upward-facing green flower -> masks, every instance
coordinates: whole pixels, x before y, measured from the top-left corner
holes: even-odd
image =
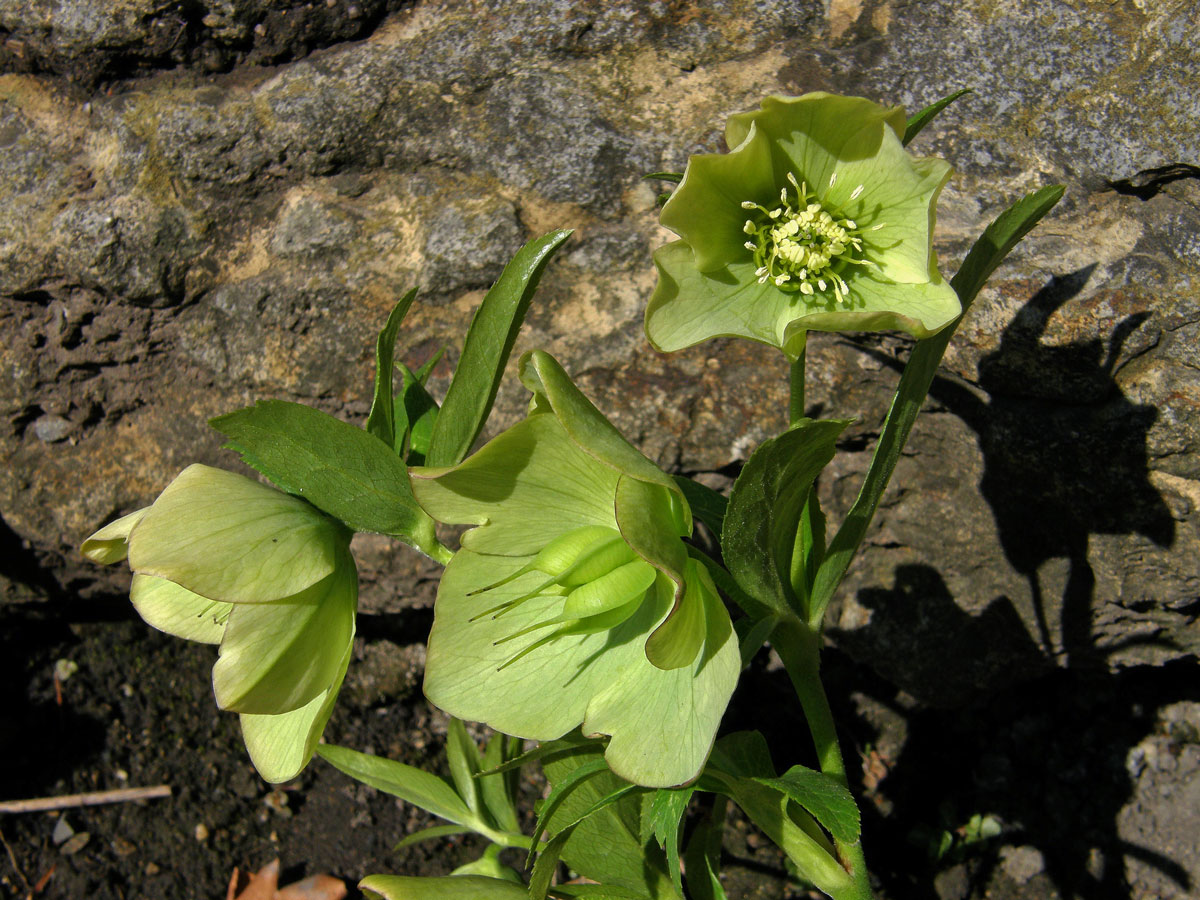
[[[349,551],[350,531],[304,501],[236,474],[193,464],[168,485],[154,503],[110,524],[85,540],[81,551],[96,562],[112,564],[128,557],[133,576],[130,594],[135,609],[153,627],[184,639],[221,645],[212,680],[217,703],[222,708],[240,713],[243,736],[254,764],[267,781],[282,782],[294,777],[308,762],[327,721],[348,665],[355,625],[358,574]]]
[[[704,764],[741,667],[730,619],[706,571],[689,558],[682,537],[692,529],[689,507],[673,481],[625,441],[546,353],[532,352],[521,360],[521,378],[534,394],[530,414],[459,465],[444,469],[412,469],[414,494],[421,505],[439,522],[473,525],[441,578],[427,653],[425,691],[431,701],[454,716],[485,723],[505,733],[538,740],[556,739],[582,723],[584,733],[612,735],[606,754],[610,767],[625,779],[648,786],[672,786],[692,779]]]
[[[883,107],[864,99],[813,92],[796,98],[766,97],[760,110],[730,117],[725,134],[730,153],[692,156],[680,183],[663,208],[661,222],[681,237],[654,253],[660,279],[645,316],[649,341],[661,350],[676,350],[716,336],[740,336],[770,344],[797,356],[808,330],[901,330],[923,338],[945,327],[961,310],[956,294],[940,277],[931,245],[936,199],[952,170],[943,160],[911,157],[901,144],[906,122],[903,109]]]

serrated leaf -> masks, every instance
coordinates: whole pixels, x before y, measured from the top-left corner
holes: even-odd
[[[226,446],[240,453],[244,461],[290,493],[298,495],[355,530],[395,535],[424,550],[434,544],[433,520],[415,503],[405,465],[382,443],[364,431],[308,406],[284,401],[266,400],[252,407],[212,419],[209,424],[230,439]]]
[[[795,766],[777,778],[754,778],[757,782],[779,790],[810,813],[836,840],[846,843],[852,843],[857,840],[860,832],[860,813],[852,796],[845,786],[824,773],[801,766]]]
[[[545,900],[550,884],[561,857],[563,849],[574,832],[574,826],[569,826],[558,833],[540,852],[531,872],[529,887],[529,900]]]
[[[570,230],[557,230],[526,244],[507,265],[495,285],[488,291],[469,328],[455,373],[433,428],[426,464],[430,466],[448,466],[457,464],[464,458],[485,424],[518,333],[537,285],[548,262],[571,234]]]
[[[909,435],[942,357],[960,321],[961,317],[935,336],[918,342],[909,357],[858,496],[829,545],[814,582],[810,606],[809,625],[819,626],[825,610],[865,534]],[[994,220],[977,241],[951,282],[960,299],[964,316],[987,279],[1021,238],[1031,230],[1061,199],[1065,188],[1056,185],[1043,188],[1022,198]]]
[[[643,808],[643,841],[653,836],[666,853],[668,873],[672,879],[676,892],[683,896],[680,857],[680,836],[682,820],[694,791],[691,787],[679,789],[659,789],[653,792]]]
[[[675,481],[682,491],[694,517],[703,523],[716,535],[720,535],[728,503],[728,499],[719,493],[684,476],[674,476]]]
[[[389,875],[371,875],[359,882],[360,890],[388,900],[528,900],[527,888],[507,880],[475,875],[432,877],[425,878]]]
[[[580,821],[579,817],[590,809],[601,799],[627,783],[610,772],[601,772],[589,778],[566,798],[558,811],[547,823],[549,830],[556,832],[568,823],[578,822],[563,851],[563,860],[577,873],[602,884],[620,887],[657,900],[678,897],[665,870],[665,858],[657,847],[644,845],[640,839],[643,794],[630,794]],[[552,786],[562,781],[601,752],[598,747],[589,754],[574,754],[545,759],[543,769]]]
[[[589,779],[608,771],[607,765],[602,757],[588,760],[564,775],[562,779],[552,785],[552,789],[540,808],[531,843],[531,853],[540,841],[549,820],[572,793]],[[560,830],[575,822],[565,823]]]
[[[741,587],[758,601],[781,613],[795,612],[804,615],[803,600],[808,586],[792,584],[792,560],[804,507],[814,480],[834,454],[836,439],[849,422],[845,420],[818,421],[802,419],[787,432],[760,445],[748,460],[733,487],[720,538],[725,565]]]
[[[907,120],[905,131],[902,141],[903,145],[907,146],[923,128],[927,126],[935,117],[953,102],[966,94],[974,92],[970,87],[958,91],[921,110]]]
[[[395,341],[398,330],[417,293],[415,287],[401,298],[393,308],[376,340],[376,361],[374,394],[365,429],[380,439],[389,447],[394,447],[396,442],[396,427],[393,402],[393,385]]]
[[[358,781],[400,798],[433,814],[456,824],[470,827],[474,819],[472,813],[450,784],[429,772],[392,760],[362,753],[340,746],[327,744],[317,747],[317,753],[336,768]]]

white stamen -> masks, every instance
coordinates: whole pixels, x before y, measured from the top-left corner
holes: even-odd
[[[832,188],[836,183],[837,177],[837,173],[836,171],[831,174],[829,182],[829,186]]]
[[[756,249],[756,245],[752,242],[746,241],[743,246],[747,249],[753,251]]]
[[[742,208],[748,210],[753,210],[758,208],[754,202],[750,201],[744,201],[740,204]]]
[[[876,231],[881,229],[885,227],[886,223],[879,223],[871,228],[872,231]]]
[[[862,193],[865,185],[861,184],[853,190],[850,196],[851,200],[857,199]]]

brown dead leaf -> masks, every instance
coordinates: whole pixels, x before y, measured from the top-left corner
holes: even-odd
[[[235,867],[225,900],[342,900],[347,894],[347,888],[342,880],[324,874],[315,875],[281,888],[277,886],[280,869],[280,860],[276,858],[254,874],[242,878]]]

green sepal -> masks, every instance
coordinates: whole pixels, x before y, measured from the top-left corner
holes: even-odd
[[[306,502],[237,474],[194,463],[178,475],[161,494],[129,534],[129,566],[134,572],[164,578],[212,600],[239,603],[263,603],[294,595],[332,574],[350,535],[337,523]],[[373,446],[379,443],[360,432]]]
[[[430,466],[452,466],[464,458],[481,431],[490,412],[511,351],[538,283],[548,262],[571,234],[571,230],[557,230],[526,244],[507,265],[495,285],[488,291],[469,328],[455,373],[433,428],[427,460]]]
[[[396,336],[400,326],[417,293],[415,287],[402,297],[394,306],[377,338],[376,347],[375,383],[373,397],[365,428],[367,432],[379,438],[389,447],[395,447],[397,434],[393,393],[394,360]]]
[[[208,599],[166,579],[135,573],[132,578],[130,592],[131,603],[142,619],[156,629],[183,639],[212,644],[219,644],[224,634],[226,621],[234,605]]]
[[[807,592],[807,579],[793,584],[793,560],[798,532],[803,530],[803,512],[816,477],[833,457],[837,438],[848,424],[848,420],[801,420],[783,434],[760,445],[746,463],[732,489],[721,540],[724,563],[742,588],[778,613],[807,616],[803,600]]]
[[[143,518],[151,507],[144,507],[115,520],[97,531],[83,541],[80,548],[81,553],[91,561],[104,565],[110,565],[126,559],[128,551],[128,538],[134,526]]]
[[[290,780],[300,773],[312,758],[332,711],[351,657],[351,648],[348,647],[341,663],[339,672],[329,687],[304,706],[286,713],[270,715],[241,714],[240,721],[244,742],[253,763],[263,779],[273,783],[282,783]]]
[[[282,489],[303,498],[354,530],[394,535],[429,554],[435,545],[434,523],[415,502],[405,465],[390,448],[362,430],[305,405],[268,399],[252,407],[212,419],[209,424],[230,439],[225,446],[238,452],[246,463],[264,474]]]
[[[964,95],[974,92],[972,88],[966,88],[955,92],[948,96],[924,108],[907,120],[901,144],[907,146],[917,135],[925,127],[939,114],[952,103]]]

